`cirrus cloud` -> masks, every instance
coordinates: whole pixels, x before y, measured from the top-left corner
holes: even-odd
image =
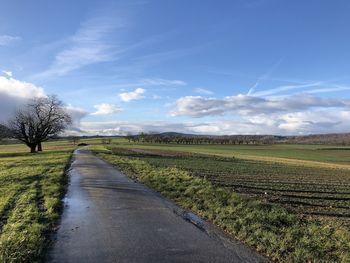
[[[143,78],[145,79],[141,79],[141,81],[142,85],[159,86],[186,86],[187,84],[187,83],[181,80],[170,80],[159,78]]]
[[[0,35],[0,46],[7,46],[11,44],[20,40],[21,40],[21,37],[16,36],[4,35]]]
[[[194,91],[195,93],[207,95],[212,95],[215,93],[211,91],[206,89],[200,88],[196,88]]]
[[[108,15],[100,16],[93,17],[80,25],[75,34],[69,37],[62,42],[66,43],[66,47],[56,54],[55,58],[49,68],[33,76],[36,78],[44,78],[62,76],[89,65],[116,60],[118,59],[117,53],[118,54],[124,51],[123,50],[117,49],[110,39],[110,35],[114,34],[116,30],[124,26],[123,22],[119,19],[115,19]]]

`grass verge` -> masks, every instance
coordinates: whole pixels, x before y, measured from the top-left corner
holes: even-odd
[[[258,251],[268,256],[275,261],[282,262],[350,262],[350,236],[348,230],[336,224],[328,224],[318,221],[306,221],[289,212],[284,208],[257,200],[241,196],[225,188],[214,185],[206,179],[193,176],[183,170],[172,167],[156,167],[139,159],[120,156],[107,152],[95,151],[98,156],[117,166],[124,172],[159,192],[164,196],[174,201],[185,209],[189,209],[217,225],[236,238],[253,247]]]
[[[56,221],[59,217],[61,205],[61,200],[65,191],[65,187],[67,180],[65,170],[72,154],[72,149],[63,149],[35,154],[10,152],[1,154],[0,163],[0,262],[6,263],[19,262],[41,262],[43,253],[49,241],[49,234],[53,228]]]

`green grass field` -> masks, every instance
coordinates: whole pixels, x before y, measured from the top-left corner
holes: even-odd
[[[59,209],[61,205],[62,194],[65,192],[66,178],[64,171],[69,161],[73,148],[68,142],[53,142],[44,144],[45,151],[41,153],[33,154],[28,153],[28,148],[22,145],[6,145],[0,146],[0,262],[39,262],[48,241],[48,236],[54,224],[59,217]]]

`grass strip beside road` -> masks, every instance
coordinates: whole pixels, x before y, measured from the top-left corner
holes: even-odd
[[[225,188],[216,186],[206,179],[193,176],[183,170],[172,167],[156,167],[137,158],[131,158],[124,156],[119,156],[107,151],[95,151],[98,156],[115,165],[129,175],[135,177],[141,182],[159,192],[164,196],[174,201],[181,206],[194,212],[217,225],[236,238],[253,247],[260,252],[279,262],[350,262],[350,235],[348,230],[335,224],[328,224],[324,222],[303,220],[279,206],[265,203],[261,201],[241,196]]]
[[[72,147],[66,147],[61,149],[57,148],[40,153],[35,154],[25,153],[7,152],[3,151],[0,156],[0,262],[8,263],[17,262],[40,262],[42,258],[43,252],[47,245],[49,240],[48,236],[59,216],[61,205],[61,200],[65,191],[67,180],[65,173],[65,169],[69,163],[72,153]]]

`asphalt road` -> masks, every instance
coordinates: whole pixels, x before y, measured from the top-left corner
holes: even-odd
[[[199,227],[180,216],[180,209],[145,186],[135,182],[107,163],[91,154],[88,150],[80,149],[75,152],[70,174],[70,182],[65,200],[65,206],[60,225],[52,245],[47,254],[47,262],[82,262],[86,263],[99,262],[168,262],[268,262],[250,249],[236,241],[230,241],[210,224],[204,222],[203,228]]]

